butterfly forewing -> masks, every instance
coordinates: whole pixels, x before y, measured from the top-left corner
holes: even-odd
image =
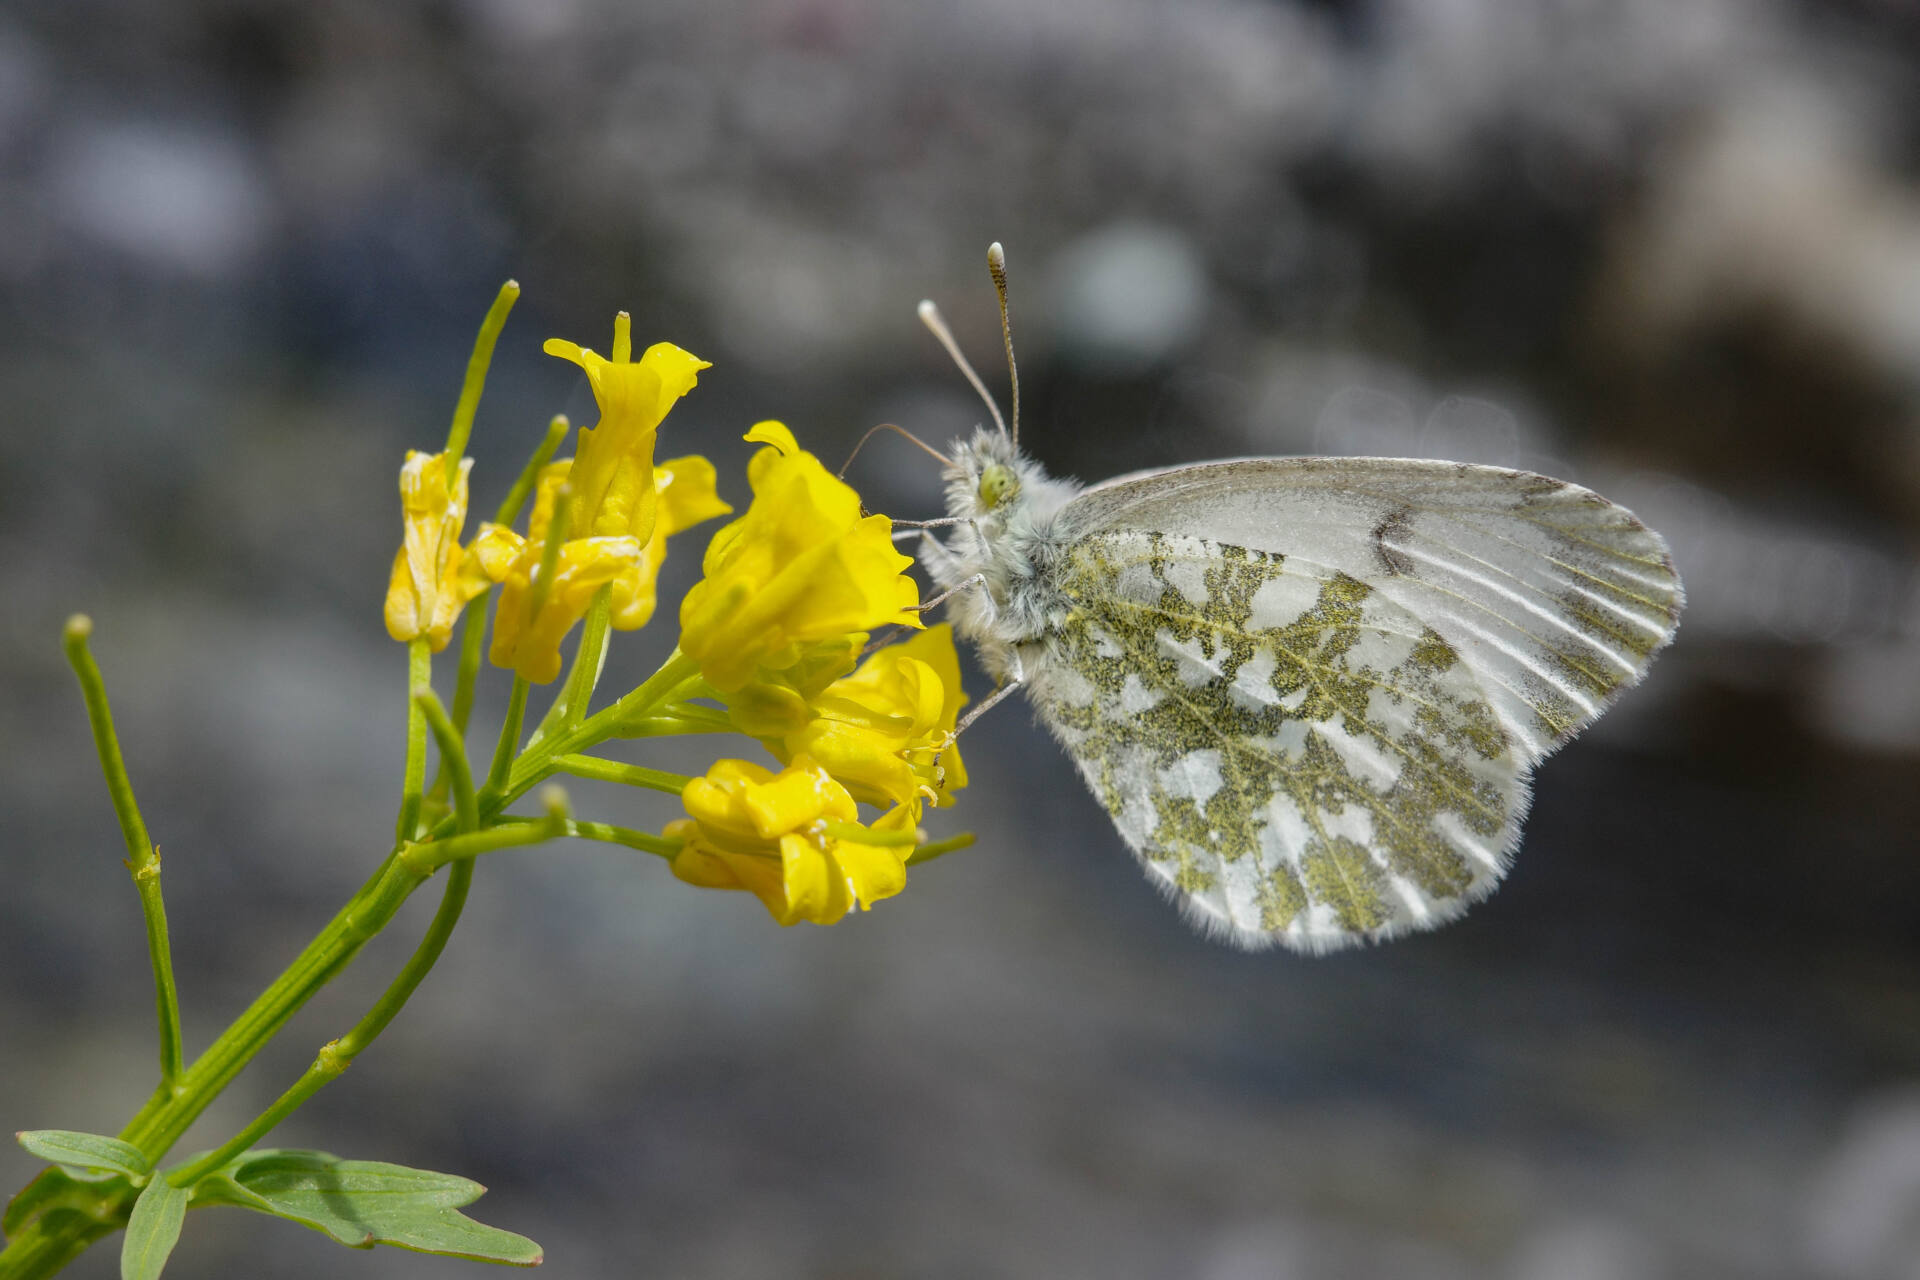
[[[1031,694],[1130,843],[1196,914],[1247,946],[1276,942],[1314,951],[1440,923],[1495,886],[1517,839],[1531,764],[1593,717],[1671,635],[1681,594],[1663,543],[1625,511],[1576,486],[1500,469],[1414,461],[1301,459],[1214,463],[1090,489],[1060,513],[1065,550],[1049,571],[1062,608],[1031,674]]]
[[[1591,721],[1619,690],[1635,682],[1675,628],[1683,595],[1665,543],[1628,511],[1577,485],[1499,468],[1420,460],[1303,458],[1246,460],[1198,466],[1102,485],[1077,498],[1061,516],[1067,537],[1125,529],[1186,535],[1310,560],[1364,581],[1449,641],[1484,684],[1493,707],[1529,762]]]

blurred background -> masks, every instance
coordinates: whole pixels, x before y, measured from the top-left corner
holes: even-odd
[[[655,860],[578,842],[488,859],[446,960],[385,1037],[274,1140],[470,1174],[492,1187],[478,1216],[540,1239],[557,1276],[958,1277],[1916,1277],[1920,1256],[1920,11],[1900,0],[1062,0],[1058,2],[447,0],[431,4],[12,0],[0,17],[0,1128],[116,1129],[152,1085],[151,993],[136,902],[58,635],[69,612],[90,611],[135,785],[162,851],[190,1051],[204,1044],[308,938],[385,851],[402,753],[405,657],[380,624],[403,449],[439,447],[475,327],[502,278],[522,282],[475,434],[475,510],[492,509],[551,412],[594,416],[577,369],[538,352],[552,334],[605,349],[614,312],[713,361],[661,448],[709,453],[738,501],[747,425],[777,415],[831,463],[883,419],[946,439],[983,413],[913,314],[932,295],[998,387],[988,241],[1008,245],[1029,447],[1054,471],[1088,478],[1247,452],[1424,455],[1524,466],[1595,486],[1669,535],[1691,596],[1678,641],[1611,715],[1541,769],[1523,854],[1503,891],[1443,932],[1330,959],[1238,954],[1195,937],[1156,895],[1051,742],[1011,705],[966,739],[975,787],[937,829],[977,829],[980,846],[915,872],[909,892],[833,929],[776,930],[752,898],[687,890]],[[450,1276],[470,1265],[384,1250],[358,1257],[288,1223],[222,1210],[191,1218],[176,1274]],[[431,911],[424,894],[351,973],[320,996],[184,1143],[214,1146],[279,1091],[378,993]],[[936,515],[938,481],[923,454],[882,438],[851,473],[877,510]],[[645,799],[576,783],[583,812],[655,828],[669,813]],[[669,626],[616,645],[609,682],[641,677],[672,640]],[[23,1183],[35,1162],[8,1146],[0,1185]],[[496,724],[505,683],[495,675],[476,724]],[[116,1275],[111,1243],[71,1273]],[[691,581],[692,543],[668,566],[671,591]]]

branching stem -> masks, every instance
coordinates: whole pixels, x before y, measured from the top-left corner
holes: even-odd
[[[65,653],[79,680],[99,760],[128,853],[126,862],[141,902],[155,987],[161,1076],[157,1097],[172,1094],[183,1068],[179,1007],[171,958],[169,933],[160,883],[161,861],[138,808],[119,745],[102,676],[88,645],[93,622],[83,615],[75,615],[65,627]]]

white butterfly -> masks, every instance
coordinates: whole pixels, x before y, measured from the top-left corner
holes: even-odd
[[[955,443],[946,471],[950,539],[925,538],[921,558],[1000,689],[975,711],[1022,687],[1145,866],[1202,928],[1239,946],[1324,951],[1442,924],[1493,890],[1519,842],[1532,766],[1594,719],[1672,637],[1684,596],[1665,542],[1626,510],[1577,485],[1503,468],[1422,460],[1272,457],[1218,462],[1122,477],[1090,488],[1047,476],[1002,427]],[[1004,268],[997,245],[989,252],[1005,318]],[[922,317],[955,350],[929,303]]]

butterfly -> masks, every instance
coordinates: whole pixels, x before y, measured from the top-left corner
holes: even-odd
[[[1004,261],[998,244],[989,251],[1015,388],[1011,433],[929,302],[920,312],[991,406],[998,429],[981,428],[945,455],[947,538],[923,532],[921,556],[953,623],[1000,685],[968,718],[1022,689],[1148,872],[1202,930],[1240,947],[1323,952],[1438,926],[1496,888],[1518,847],[1532,767],[1598,716],[1673,637],[1684,594],[1665,541],[1625,509],[1576,484],[1487,465],[1386,458],[1246,458],[1133,474],[1088,487],[1050,476],[1018,447],[1018,385],[1006,308]]]

